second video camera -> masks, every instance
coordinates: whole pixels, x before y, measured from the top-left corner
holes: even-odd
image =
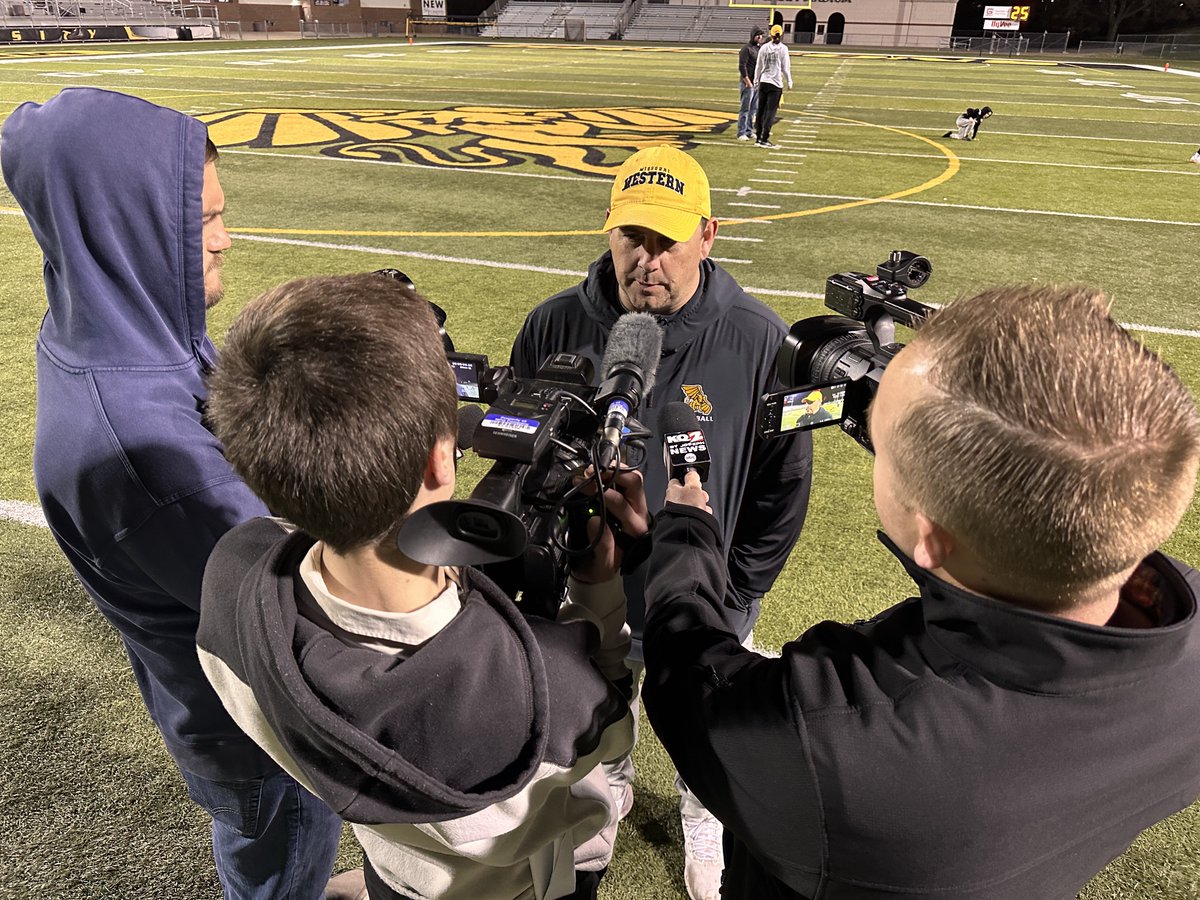
[[[865,413],[887,364],[905,346],[895,340],[896,323],[916,329],[934,310],[908,296],[907,289],[923,287],[933,273],[929,259],[905,250],[895,250],[873,275],[850,271],[832,275],[826,281],[825,304],[839,315],[821,315],[794,322],[778,353],[776,363],[778,378],[789,388],[763,397],[759,412],[759,432],[766,437],[837,424],[869,452],[873,452]]]

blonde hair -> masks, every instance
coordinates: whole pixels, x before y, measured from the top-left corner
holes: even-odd
[[[1101,292],[1082,286],[1012,286],[993,289],[952,304],[930,318],[910,346],[927,364],[932,395],[912,405],[898,422],[891,437],[896,476],[912,502],[1010,583],[1014,593],[1049,609],[1062,609],[1087,590],[1116,587],[1115,579],[1157,548],[1173,531],[1193,497],[1200,458],[1200,420],[1195,401],[1173,370],[1108,316],[1109,301]]]

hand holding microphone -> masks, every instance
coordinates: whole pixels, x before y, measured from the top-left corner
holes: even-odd
[[[622,437],[627,421],[652,389],[662,349],[662,331],[654,317],[646,313],[627,313],[619,318],[611,330],[601,365],[603,380],[596,392],[595,402],[598,408],[605,408],[606,412],[596,437],[596,457],[601,471],[611,468],[619,457]]]
[[[663,440],[664,464],[669,479],[664,502],[688,505],[712,513],[708,495],[701,485],[708,476],[710,461],[707,443],[694,411],[684,402],[672,402],[664,407],[659,418],[659,430]]]

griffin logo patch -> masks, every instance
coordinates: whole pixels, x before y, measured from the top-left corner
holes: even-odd
[[[516,166],[527,162],[583,174],[611,176],[630,152],[665,143],[689,150],[695,138],[724,131],[738,118],[733,114],[703,109],[626,107],[552,110],[508,107],[462,106],[436,110],[304,110],[273,108],[254,108],[210,113],[197,116],[209,126],[209,137],[220,147],[281,148],[318,147],[322,155],[370,160],[401,161],[451,168],[491,168]]]
[[[683,384],[682,389],[684,400],[698,416],[708,416],[712,414],[713,407],[700,384]]]

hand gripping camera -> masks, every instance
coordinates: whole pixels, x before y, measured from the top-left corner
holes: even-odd
[[[622,316],[612,329],[601,368],[604,380],[594,387],[594,366],[586,357],[563,353],[549,356],[533,379],[516,378],[509,367],[489,368],[485,356],[448,353],[461,399],[489,403],[474,429],[470,444],[479,456],[495,461],[468,499],[437,502],[414,512],[399,531],[398,548],[409,558],[430,564],[478,566],[512,597],[520,593],[522,605],[532,613],[553,617],[564,597],[571,556],[593,550],[586,526],[591,517],[604,515],[602,474],[621,462],[638,467],[645,456],[644,439],[652,435],[632,417],[652,387],[661,349],[661,330],[652,316],[642,313]],[[626,568],[640,561],[626,549]],[[589,481],[581,478],[589,465],[594,470]]]

